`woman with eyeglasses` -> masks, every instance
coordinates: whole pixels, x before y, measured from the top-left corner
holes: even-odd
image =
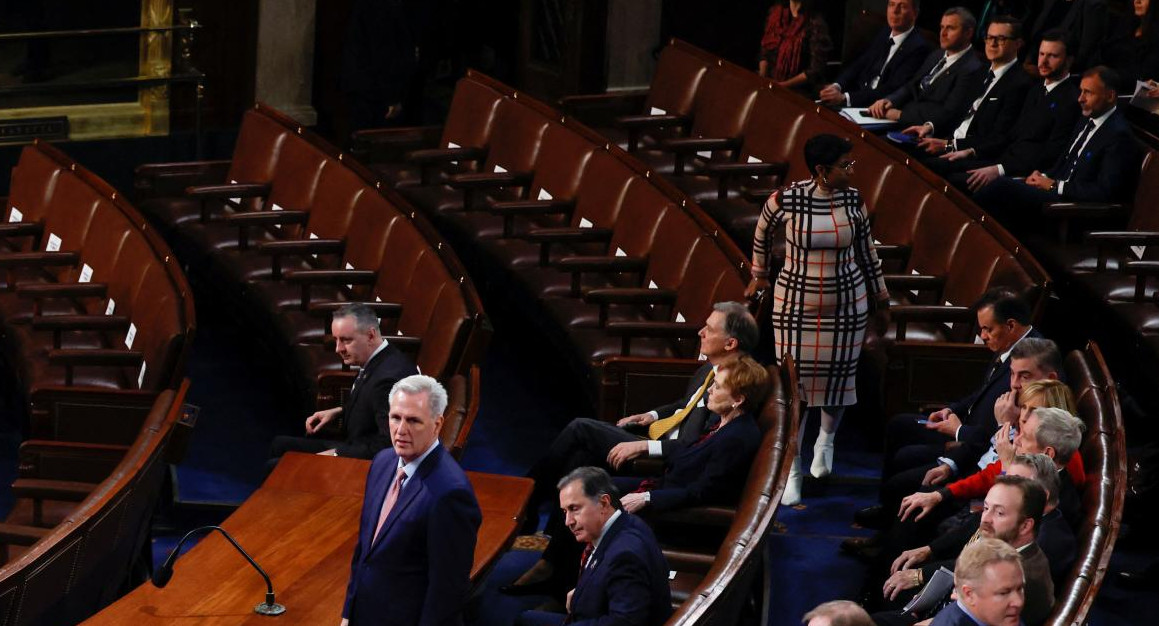
[[[814,477],[826,477],[832,470],[834,437],[846,407],[856,403],[856,370],[872,301],[884,324],[890,301],[862,201],[857,190],[850,187],[852,143],[848,140],[831,134],[820,134],[806,141],[803,155],[813,178],[793,184],[769,196],[756,227],[753,246],[752,279],[745,294],[751,295],[770,287],[770,263],[774,234],[783,227],[785,235],[785,260],[773,286],[772,326],[777,356],[792,354],[798,366],[803,396],[810,408],[805,418],[819,414],[821,422],[810,471]],[[802,478],[798,454],[792,465],[781,503],[791,505],[800,502]],[[798,451],[803,447],[804,422],[799,430]]]

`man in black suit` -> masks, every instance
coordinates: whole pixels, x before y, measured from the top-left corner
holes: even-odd
[[[976,202],[1000,219],[1010,228],[1026,225],[1030,218],[1037,216],[1039,207],[1046,203],[1070,201],[1087,202],[1114,202],[1128,199],[1133,192],[1141,158],[1139,147],[1123,114],[1117,110],[1115,86],[1118,80],[1117,73],[1103,65],[1083,73],[1078,101],[1084,120],[1074,129],[1066,152],[1045,172],[1035,170],[1024,180],[1017,180],[1004,175],[974,194]]]
[[[929,122],[939,129],[960,116],[969,108],[969,77],[982,67],[970,44],[976,23],[974,16],[963,7],[954,7],[943,13],[939,38],[940,50],[930,53],[917,73],[909,82],[870,106],[869,113],[874,117],[896,121],[908,126]]]
[[[362,367],[343,406],[320,410],[305,419],[306,435],[316,435],[323,426],[342,416],[347,437],[344,441],[303,437],[279,436],[274,440],[271,451],[271,466],[288,450],[354,458],[371,459],[380,451],[392,445],[387,426],[390,388],[399,380],[419,372],[411,359],[389,344],[380,334],[379,321],[373,310],[364,304],[352,303],[337,310],[332,317],[331,330],[336,342],[335,350],[346,365]]]
[[[835,82],[820,90],[819,98],[827,105],[839,107],[865,107],[901,87],[913,77],[933,46],[915,29],[915,22],[920,6],[919,0],[889,0],[886,13],[888,26],[877,35],[867,50],[850,63],[839,75]]]
[[[940,156],[955,151],[985,150],[1008,142],[1011,130],[1024,103],[1031,80],[1018,64],[1018,55],[1022,46],[1022,23],[1007,16],[997,16],[990,23],[985,41],[985,54],[990,64],[988,70],[975,72],[968,80],[970,84],[969,107],[962,116],[941,127],[937,127],[930,121],[907,128],[902,132],[919,137],[916,149],[923,153],[922,161],[937,172],[944,161]]]
[[[982,340],[995,355],[981,386],[969,395],[928,416],[907,413],[895,416],[887,423],[880,503],[859,511],[856,517],[857,523],[869,527],[879,527],[899,509],[901,499],[912,492],[910,480],[894,481],[904,471],[924,476],[931,468],[941,464],[949,465],[955,475],[963,476],[977,470],[977,461],[989,446],[989,438],[998,428],[994,410],[998,398],[1010,390],[1010,352],[1025,337],[1042,337],[1030,324],[1031,310],[1020,297],[1004,289],[995,289],[987,292],[974,306]],[[870,538],[853,538],[842,543],[844,549],[861,553],[880,544],[882,536]],[[950,443],[955,443],[952,454],[945,451]]]
[[[978,138],[940,157],[940,162],[933,168],[963,190],[976,191],[1003,175],[1024,176],[1035,170],[1048,168],[1067,148],[1071,132],[1082,114],[1077,101],[1079,92],[1077,82],[1069,79],[1069,70],[1072,58],[1067,45],[1067,33],[1057,30],[1046,33],[1039,44],[1037,70],[1042,81],[1030,88],[1017,120],[1008,131]]]
[[[700,351],[707,361],[689,381],[686,393],[678,400],[645,413],[628,416],[613,424],[589,418],[578,418],[569,423],[553,442],[543,459],[534,466],[529,474],[537,483],[528,507],[530,525],[539,520],[534,513],[554,492],[556,481],[570,470],[589,465],[618,469],[630,460],[644,456],[663,459],[696,442],[708,427],[710,412],[707,406],[708,388],[718,366],[741,355],[750,354],[758,343],[759,331],[755,320],[744,305],[734,302],[717,303],[700,332]],[[643,429],[642,434],[630,433],[629,428]]]
[[[1045,38],[1045,33],[1056,30],[1068,33],[1072,41],[1070,53],[1074,58],[1074,69],[1081,72],[1090,67],[1100,45],[1101,38],[1105,35],[1109,11],[1104,0],[1043,0],[1039,11],[1033,20],[1027,22],[1030,26],[1029,39],[1033,46]]]

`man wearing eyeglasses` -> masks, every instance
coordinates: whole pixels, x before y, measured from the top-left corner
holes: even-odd
[[[976,72],[968,79],[970,86],[969,106],[962,114],[943,126],[936,126],[932,120],[908,127],[902,132],[919,137],[917,149],[925,154],[923,162],[936,171],[945,171],[942,165],[950,161],[941,155],[967,156],[980,149],[988,149],[992,144],[1001,145],[1009,141],[1009,134],[1020,112],[1032,79],[1019,68],[1017,58],[1022,46],[1022,24],[1010,16],[996,16],[990,24],[985,39],[985,54],[990,63],[989,67]]]

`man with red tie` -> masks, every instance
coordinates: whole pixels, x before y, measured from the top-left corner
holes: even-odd
[[[567,594],[567,615],[538,611],[528,611],[521,615],[517,623],[523,626],[572,625],[589,625],[599,623],[614,623],[654,626],[662,625],[671,613],[671,600],[668,582],[668,565],[651,530],[644,521],[620,508],[618,495],[608,473],[599,467],[581,467],[569,473],[558,482],[560,506],[564,513],[567,528],[584,548],[578,565],[579,573],[577,586]]]
[[[342,618],[342,626],[381,625],[462,625],[462,607],[468,593],[476,538],[482,516],[471,485],[459,465],[437,441],[447,403],[447,392],[434,378],[414,374],[397,382],[390,392],[389,430],[393,444],[375,457],[368,476],[358,536]]]

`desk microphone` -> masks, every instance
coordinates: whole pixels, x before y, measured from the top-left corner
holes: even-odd
[[[284,606],[275,602],[275,596],[270,578],[246,551],[222,528],[212,525],[196,528],[185,534],[160,567],[152,576],[152,584],[159,589],[167,585],[173,574],[173,566],[182,546],[191,535],[206,530],[217,530],[238,550],[263,578],[267,586],[266,599],[263,603],[256,605],[254,611],[262,615],[275,616],[283,614],[286,610]]]

